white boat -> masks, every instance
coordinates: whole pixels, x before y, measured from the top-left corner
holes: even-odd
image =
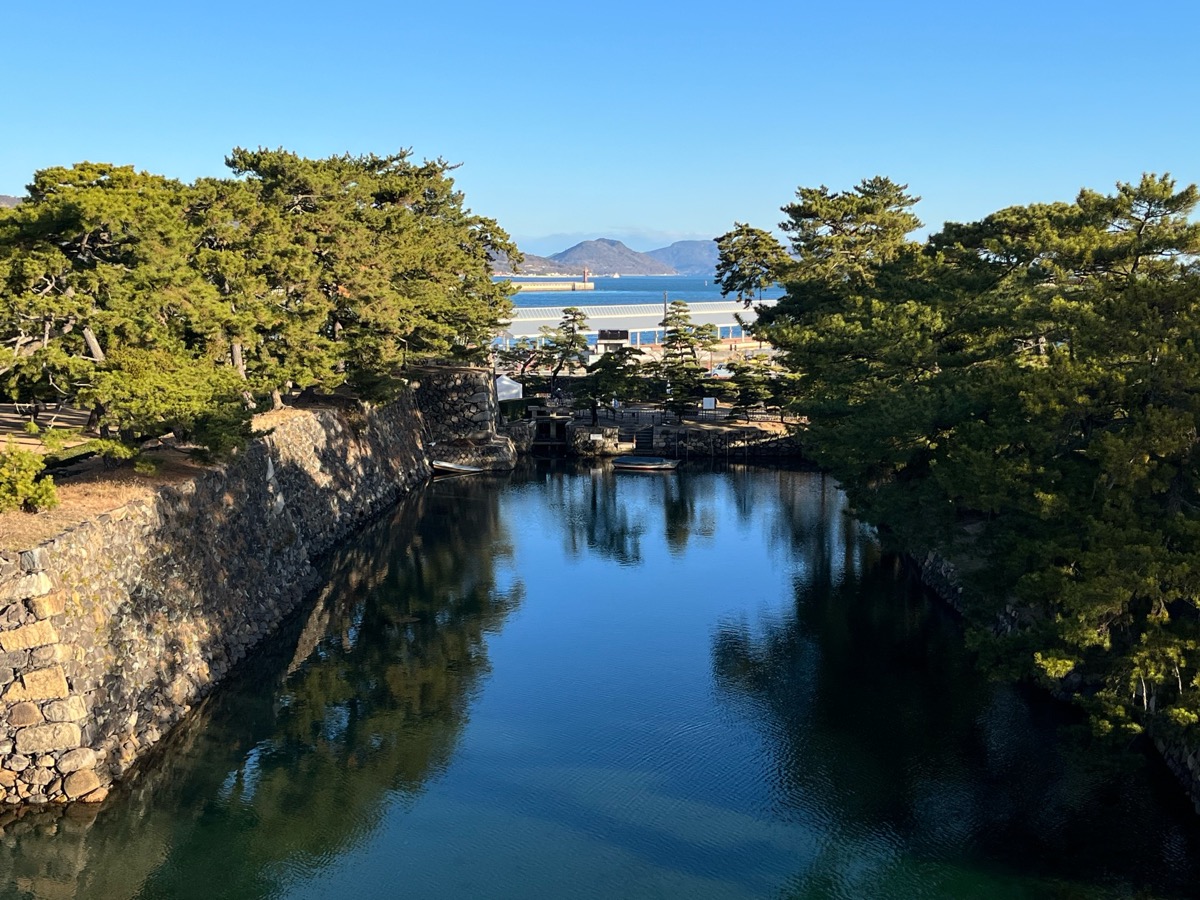
[[[439,460],[432,460],[431,465],[435,475],[462,475],[479,473],[484,470],[481,468]]]
[[[658,471],[675,469],[679,464],[679,460],[672,460],[659,457],[639,456],[617,456],[612,461],[613,468],[628,471]]]

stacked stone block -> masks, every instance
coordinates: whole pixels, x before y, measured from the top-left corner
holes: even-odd
[[[429,454],[437,460],[475,466],[490,470],[511,470],[516,464],[517,453],[513,440],[497,431],[500,415],[493,374],[489,370],[466,367],[432,366],[411,370],[416,384],[416,401],[426,424]]]
[[[315,581],[314,559],[430,474],[421,438],[422,421],[409,395],[374,412],[319,410],[285,420],[223,467],[206,471],[190,482],[160,489],[151,502],[136,502],[82,524],[31,550],[0,556],[0,801],[11,805],[103,800],[109,784],[122,775],[295,607]]]

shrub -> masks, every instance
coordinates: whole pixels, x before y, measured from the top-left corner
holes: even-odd
[[[44,459],[38,454],[16,448],[10,437],[6,450],[0,452],[0,513],[20,508],[32,512],[52,508],[58,504],[56,489],[52,479],[48,477],[39,477],[44,467]]]

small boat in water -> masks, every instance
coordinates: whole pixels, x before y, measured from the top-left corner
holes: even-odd
[[[659,457],[639,456],[619,456],[612,460],[613,468],[628,471],[649,471],[670,470],[676,468],[679,464],[679,460],[672,460]]]
[[[431,465],[435,475],[462,475],[479,473],[483,471],[481,468],[439,460],[432,460]]]

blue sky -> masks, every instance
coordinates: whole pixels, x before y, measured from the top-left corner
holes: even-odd
[[[455,177],[473,211],[496,218],[529,252],[550,253],[585,238],[612,235],[643,251],[678,239],[713,237],[739,220],[774,228],[798,184],[847,189],[863,177],[886,174],[925,198],[917,210],[928,224],[974,219],[1007,205],[1072,198],[1081,186],[1105,191],[1146,171],[1170,171],[1182,184],[1200,180],[1200,3],[1012,2],[1002,4],[887,2],[594,3],[264,2],[197,4],[7,0],[0,4],[6,78],[0,151],[0,193],[21,194],[33,170],[83,160],[124,163],[185,180],[224,172],[223,157],[233,146],[281,146],[309,156],[411,150],[462,164]]]

